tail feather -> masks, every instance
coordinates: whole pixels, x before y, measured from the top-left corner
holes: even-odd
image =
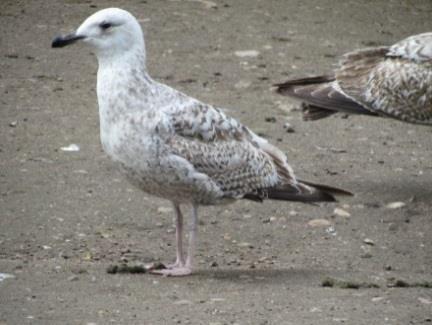
[[[336,195],[350,196],[354,196],[354,194],[346,190],[330,186],[322,184],[319,184],[307,181],[302,180],[298,180],[301,184],[305,184],[310,187]]]
[[[289,191],[286,191],[282,188],[272,188],[268,190],[268,198],[274,200],[291,201],[308,203],[317,202],[335,202],[337,201],[333,194],[319,189],[316,189],[311,192],[307,192],[293,193]]]
[[[288,185],[277,186],[270,188],[262,189],[254,193],[248,193],[243,198],[259,202],[261,202],[265,199],[269,199],[287,201],[291,201],[308,203],[317,202],[334,202],[338,200],[334,197],[339,195],[350,196],[354,195],[351,192],[341,189],[325,185],[313,183],[305,181],[300,181],[294,186],[290,184]]]
[[[288,94],[295,88],[293,87],[301,86],[305,86],[309,85],[326,83],[334,81],[336,79],[332,76],[324,75],[320,76],[308,77],[305,78],[293,79],[286,81],[282,83],[274,84],[275,87],[277,87],[276,91],[281,94]]]
[[[336,86],[334,82],[334,77],[326,76],[318,76],[309,78],[290,80],[283,83],[277,84],[277,92],[282,95],[292,97],[297,99],[303,101],[303,116],[304,120],[318,120],[329,116],[334,113],[341,112],[351,114],[378,115],[377,114],[358,103],[349,97]]]
[[[325,118],[336,113],[337,113],[337,111],[325,109],[317,106],[307,104],[303,102],[301,106],[303,120],[308,121],[313,121]]]

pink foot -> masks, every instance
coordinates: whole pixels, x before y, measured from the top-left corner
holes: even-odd
[[[191,274],[192,273],[192,269],[188,267],[184,266],[183,267],[179,266],[177,267],[175,267],[163,269],[156,269],[150,270],[150,273],[165,276],[186,276]]]
[[[174,263],[168,264],[166,265],[166,269],[171,269],[180,268],[184,266],[184,263],[177,261]]]

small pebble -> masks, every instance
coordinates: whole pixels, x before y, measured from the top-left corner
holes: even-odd
[[[265,117],[265,121],[271,123],[275,123],[277,121],[276,117],[271,116],[269,117]]]
[[[217,9],[218,7],[216,3],[212,1],[206,0],[196,0],[196,1],[201,3],[202,4],[203,4],[206,9]]]
[[[374,241],[368,238],[365,238],[363,241],[365,244],[373,246],[374,245],[375,245]]]
[[[336,216],[343,217],[347,218],[351,216],[351,214],[347,211],[340,208],[335,208],[334,211],[334,213]]]
[[[385,299],[384,297],[374,297],[370,300],[373,302],[378,302]]]
[[[319,313],[323,311],[319,308],[317,307],[312,307],[310,310],[311,313]]]
[[[15,121],[10,122],[9,125],[11,127],[16,127],[18,123],[19,122],[15,120]]]
[[[5,273],[0,273],[0,282],[4,281],[6,279],[15,278],[15,276],[11,274]]]
[[[328,226],[330,227],[326,228],[326,233],[331,234],[329,235],[336,236],[337,234],[336,229],[332,226]]]
[[[238,243],[238,247],[244,247],[253,248],[255,247],[251,244],[247,242],[240,242],[242,243]]]
[[[212,261],[209,266],[212,267],[217,267],[218,265],[219,264],[215,261]]]
[[[65,152],[76,152],[80,150],[80,147],[76,144],[70,144],[70,145],[63,147],[62,147],[59,149]]]
[[[325,219],[313,219],[308,222],[308,225],[312,227],[327,227],[331,225],[331,222]]]
[[[392,202],[388,204],[387,203],[386,208],[393,209],[398,209],[403,207],[407,205],[403,202]]]
[[[259,51],[255,50],[245,50],[243,51],[235,51],[234,54],[239,57],[244,58],[248,57],[250,58],[257,57],[260,53]]]
[[[418,299],[421,303],[429,305],[432,304],[432,300],[430,299],[419,297]]]
[[[286,122],[283,127],[286,131],[288,133],[294,133],[295,131],[291,124],[287,122]]]

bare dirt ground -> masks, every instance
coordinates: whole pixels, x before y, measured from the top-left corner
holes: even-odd
[[[0,272],[15,276],[0,281],[0,324],[417,324],[432,323],[432,289],[425,288],[432,279],[432,162],[431,128],[400,123],[392,120],[337,116],[318,122],[302,122],[296,103],[273,93],[271,84],[292,77],[329,71],[341,53],[361,47],[393,43],[409,35],[431,30],[432,3],[428,1],[291,0],[287,1],[231,0],[216,1],[100,1],[92,0],[36,1],[0,1]],[[154,77],[204,101],[228,108],[231,114],[284,150],[299,177],[339,186],[355,192],[355,198],[318,206],[276,202],[255,203],[242,201],[226,207],[202,208],[196,274],[186,278],[163,278],[146,274],[107,274],[108,265],[126,262],[132,265],[155,260],[168,261],[174,258],[172,211],[168,202],[147,196],[127,183],[114,168],[100,148],[95,84],[97,61],[82,44],[56,51],[50,48],[51,39],[58,33],[71,31],[96,10],[111,6],[123,7],[138,17],[145,30],[149,70]],[[323,280],[328,277],[367,285],[376,284],[379,288],[344,289],[342,284],[323,288]],[[73,143],[79,145],[79,152],[66,152],[59,149]],[[240,57],[234,52],[254,49],[256,56]],[[415,287],[391,287],[396,280],[402,280]],[[401,201],[406,205],[392,210],[387,204]],[[295,133],[287,133],[283,126],[287,121],[293,126]]]

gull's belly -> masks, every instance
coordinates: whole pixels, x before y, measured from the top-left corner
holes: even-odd
[[[215,204],[221,199],[222,195],[218,186],[205,175],[199,173],[186,161],[172,153],[170,148],[162,138],[154,135],[148,136],[137,136],[124,133],[118,138],[112,138],[115,132],[111,132],[111,139],[102,137],[102,142],[104,149],[113,161],[117,163],[121,171],[131,183],[145,192],[156,196],[180,203],[189,203],[193,202],[203,204]]]
[[[128,180],[137,187],[147,193],[179,203],[189,203],[193,202],[203,204],[214,204],[220,199],[221,195],[220,191],[216,185],[211,181],[201,177],[196,177],[193,172],[184,167],[174,163],[167,157],[163,158],[159,157],[161,159],[141,159],[142,164],[128,165],[124,163],[119,163],[120,169],[125,175]]]

